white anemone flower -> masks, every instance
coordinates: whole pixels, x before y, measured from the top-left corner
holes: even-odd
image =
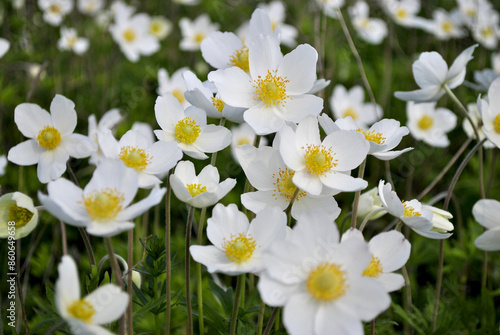
[[[48,195],[38,193],[39,200],[51,214],[68,224],[80,227],[85,227],[89,234],[97,236],[109,237],[134,228],[133,219],[140,215],[159,203],[167,189],[154,187],[147,197],[134,204],[131,204],[138,190],[138,175],[134,170],[125,166],[122,161],[106,159],[96,168],[89,183],[82,189],[66,179],[60,178],[47,185]]]
[[[232,139],[231,148],[231,153],[234,160],[239,164],[238,158],[236,154],[236,150],[239,146],[247,144],[252,145],[254,144],[257,136],[251,127],[247,124],[243,122],[243,123],[236,125],[231,126]],[[259,147],[267,145],[267,140],[265,137],[261,137],[258,145]]]
[[[10,47],[10,42],[7,40],[3,38],[0,38],[0,58],[2,58],[9,49]]]
[[[500,78],[497,78],[491,85],[488,91],[488,100],[484,99],[479,99],[478,104],[481,113],[483,126],[482,129],[484,133],[489,140],[494,143],[496,147],[500,147],[500,95]]]
[[[478,131],[479,135],[479,140],[482,140],[485,136],[483,129],[483,122],[479,108],[477,103],[471,103],[467,105],[468,114],[473,123],[476,127]],[[462,124],[462,128],[469,138],[475,138],[474,130],[470,123],[468,119],[464,118]],[[484,148],[490,149],[495,147],[494,143],[488,140],[483,145]]]
[[[202,14],[194,20],[189,19],[184,17],[179,20],[179,25],[181,32],[182,38],[180,42],[179,48],[184,51],[196,51],[200,50],[200,46],[202,41],[206,38],[209,33],[219,30],[219,25],[211,22],[210,17],[206,14]]]
[[[279,208],[283,211],[287,209],[296,191],[296,185],[292,182],[295,172],[287,167],[280,155],[278,148],[270,147],[264,147],[256,148],[250,145],[243,145],[236,148],[236,154],[244,172],[250,183],[257,191],[245,193],[241,195],[241,201],[244,206],[252,212],[257,213],[267,207],[271,206],[275,206]],[[307,212],[321,210],[325,212],[327,218],[332,221],[337,218],[340,213],[340,209],[335,200],[331,195],[315,196],[303,191],[299,191],[292,205],[291,214],[295,219]]]
[[[421,140],[430,145],[436,147],[447,147],[450,143],[446,134],[455,128],[457,121],[457,116],[447,108],[435,108],[436,102],[422,103],[414,103],[410,100],[407,104],[407,125],[412,136],[417,140]]]
[[[368,243],[361,239],[353,238],[339,242],[339,232],[334,222],[326,220],[318,212],[300,218],[286,240],[277,241],[269,248],[265,258],[266,270],[259,276],[258,289],[263,301],[270,306],[283,306],[283,322],[288,333],[292,335],[306,334],[315,335],[334,334],[338,335],[355,334],[363,334],[363,321],[370,321],[389,307],[390,297],[383,285],[378,281],[362,274],[372,259]]]
[[[348,90],[341,84],[335,86],[333,93],[329,100],[331,108],[336,119],[344,118],[350,116],[362,129],[366,128],[381,118],[382,114],[382,108],[378,105],[374,106],[370,103],[364,103],[364,89],[360,86],[354,86]]]
[[[500,250],[500,226],[498,218],[500,217],[500,202],[493,199],[482,199],[477,201],[473,207],[472,212],[475,220],[486,229],[475,241],[475,244],[479,249],[487,251],[495,251]]]
[[[420,10],[421,6],[420,0],[390,0],[385,4],[385,8],[390,14],[392,18],[397,24],[408,27],[418,27],[418,23],[419,19],[417,15]]]
[[[71,28],[61,27],[61,36],[58,42],[58,49],[61,50],[73,51],[75,54],[80,55],[84,54],[87,50],[89,46],[89,42],[87,38],[79,37],[75,29]]]
[[[372,237],[368,243],[372,258],[369,264],[364,270],[363,275],[378,280],[385,288],[389,293],[400,289],[406,284],[403,275],[392,272],[400,269],[405,265],[409,258],[411,250],[411,245],[404,235],[395,230],[384,232]],[[350,238],[357,238],[363,240],[365,239],[359,230],[351,228],[341,236],[343,241]]]
[[[92,16],[97,14],[103,10],[105,4],[104,0],[78,0],[77,3],[77,7],[79,11],[83,14],[90,15]]]
[[[186,66],[177,70],[170,76],[166,69],[162,68],[158,69],[158,84],[157,93],[159,96],[163,96],[169,93],[173,94],[178,100],[182,105],[185,109],[186,108],[191,105],[186,99],[184,95],[187,88],[183,77],[183,73],[189,69]]]
[[[484,47],[488,49],[493,50],[497,49],[498,43],[498,38],[500,35],[500,30],[499,23],[500,17],[497,11],[491,8],[481,8],[478,14],[478,17],[472,29],[473,34],[472,35],[474,39]]]
[[[280,51],[279,42],[274,36],[260,35],[250,42],[249,49],[249,74],[237,67],[233,67],[209,73],[208,79],[214,83],[222,100],[234,107],[248,108],[243,115],[245,120],[254,130],[257,134],[262,135],[277,132],[289,121],[298,123],[308,115],[317,116],[323,107],[323,99],[308,93],[316,80],[316,69],[317,53],[314,48],[306,44],[300,45],[284,57]]]
[[[155,105],[155,114],[157,122],[162,129],[153,131],[159,140],[168,142],[175,141],[182,150],[187,155],[196,159],[205,159],[209,157],[204,153],[213,153],[222,150],[231,144],[231,132],[225,127],[213,125],[207,125],[206,118],[206,113],[201,109],[191,106],[184,110],[182,106],[176,98],[171,94],[167,94],[157,98]]]
[[[59,314],[70,326],[72,334],[86,334],[109,335],[113,333],[100,326],[116,320],[125,313],[129,301],[128,294],[124,292],[117,286],[113,284],[108,284],[101,286],[86,296],[81,297],[80,288],[80,282],[77,267],[75,262],[71,256],[63,255],[61,261],[58,266],[58,278],[55,285],[55,303]]]
[[[8,160],[16,164],[25,166],[37,164],[37,175],[40,182],[45,183],[58,178],[66,171],[66,163],[70,157],[79,158],[84,158],[89,156],[97,150],[97,144],[84,135],[73,134],[77,121],[77,116],[74,102],[61,95],[56,95],[50,105],[51,114],[34,103],[24,103],[17,106],[14,112],[14,119],[18,128],[24,136],[30,139],[15,146],[9,150]]]
[[[454,10],[450,12],[448,12],[441,8],[439,8],[433,11],[433,18],[427,26],[421,27],[428,32],[432,34],[437,38],[441,40],[448,40],[452,38],[461,38],[466,35],[466,31],[463,29],[462,24],[461,16],[458,10]]]
[[[102,132],[107,129],[112,131],[119,123],[123,121],[124,117],[121,115],[120,110],[115,108],[110,110],[103,114],[98,123],[94,114],[90,115],[88,119],[88,137],[98,145],[98,133]],[[89,158],[89,163],[96,165],[105,158],[100,148]]]
[[[369,214],[374,211],[379,209],[383,209],[382,202],[378,193],[378,187],[371,188],[372,189],[361,194],[359,198],[357,217],[363,219]],[[369,217],[369,220],[373,220],[377,219],[388,213],[384,210],[382,210],[377,213]]]
[[[337,19],[338,17],[337,9],[340,9],[345,4],[345,0],[315,0],[316,5],[324,12],[324,14],[330,17]]]
[[[259,3],[257,8],[263,9],[268,15],[271,23],[271,27],[274,32],[279,26],[279,31],[281,44],[289,47],[293,47],[297,45],[296,39],[298,35],[298,30],[293,26],[284,23],[285,21],[286,9],[284,3],[281,1],[272,1],[269,3]]]
[[[38,0],[38,4],[39,8],[43,11],[43,19],[48,23],[53,26],[59,26],[66,15],[70,13],[73,9],[73,0]]]
[[[328,194],[334,194],[331,190],[347,192],[357,191],[363,189],[368,185],[364,179],[351,177],[349,172],[360,165],[365,159],[369,149],[369,144],[361,132],[340,130],[327,135],[321,142],[317,118],[313,116],[308,116],[298,125],[296,131],[286,125],[280,133],[280,152],[287,167],[296,172],[291,181],[302,190],[313,195]]]
[[[440,54],[434,51],[421,53],[418,60],[414,62],[412,67],[415,80],[420,89],[408,92],[395,92],[395,97],[399,99],[407,101],[424,102],[437,101],[445,92],[444,85],[448,85],[449,89],[454,89],[463,83],[465,76],[467,63],[473,58],[472,54],[477,44],[464,50],[454,61],[449,70],[447,64]]]
[[[173,26],[170,20],[169,20],[163,16],[154,16],[150,18],[149,33],[153,36],[160,40],[164,39],[169,35],[173,28]]]
[[[352,23],[356,31],[360,37],[367,42],[374,45],[380,44],[387,35],[388,31],[386,23],[382,20],[377,18],[369,18],[369,8],[368,4],[364,1],[357,1],[354,5],[349,8],[349,13],[351,17]]]
[[[230,275],[237,275],[245,273],[258,274],[264,270],[264,259],[268,248],[275,243],[285,239],[287,234],[287,221],[285,213],[275,207],[270,207],[260,211],[250,224],[246,215],[239,211],[235,204],[230,204],[226,207],[220,203],[214,207],[212,217],[207,220],[207,237],[213,245],[205,246],[194,245],[190,247],[190,252],[194,260],[206,266],[210,273],[218,272]]]
[[[32,199],[28,196],[20,192],[6,193],[0,197],[0,238],[7,238],[11,235],[15,240],[26,236],[34,230],[38,223],[38,217],[39,219],[38,211],[35,207]]]
[[[235,179],[229,178],[219,183],[220,177],[217,168],[209,164],[203,168],[197,176],[192,161],[182,161],[177,164],[174,172],[170,177],[170,181],[172,190],[178,199],[196,208],[205,208],[213,205],[229,193],[236,183]]]

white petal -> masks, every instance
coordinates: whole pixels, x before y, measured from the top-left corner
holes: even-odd
[[[267,135],[278,131],[282,129],[285,124],[284,118],[281,111],[281,107],[271,106],[267,107],[263,102],[251,107],[245,111],[243,115],[244,119],[252,128],[257,135]]]
[[[163,96],[160,96],[156,99],[155,106],[154,105],[156,119],[160,127],[165,131],[175,127],[178,121],[184,118],[184,109],[177,98],[174,97],[172,93],[168,93]]]
[[[50,114],[39,106],[35,104],[31,103],[24,103],[19,105],[15,108],[14,115],[14,119],[17,126],[20,131],[25,137],[32,138],[36,138],[40,130],[47,126],[52,126],[52,119]]]
[[[86,228],[87,232],[91,235],[103,237],[111,237],[116,235],[123,231],[126,231],[134,228],[135,224],[133,222],[129,222],[121,221],[111,221],[97,222],[93,222],[88,226]]]
[[[472,213],[476,221],[484,227],[487,228],[492,229],[500,227],[500,222],[498,219],[500,216],[500,202],[496,200],[490,199],[481,199],[474,205],[472,209]]]
[[[433,51],[434,52],[424,52],[420,55],[418,60],[413,64],[413,72],[415,80],[419,87],[424,88],[429,86],[440,85],[445,82],[447,73],[448,67],[442,56],[438,53]]]
[[[465,77],[466,71],[466,66],[469,61],[473,58],[472,55],[474,50],[479,44],[476,44],[466,49],[455,59],[448,72],[447,77],[448,82],[448,86],[452,89],[460,85],[463,81]]]
[[[312,87],[316,78],[316,64],[318,56],[316,50],[308,44],[299,45],[299,46],[289,53],[284,56],[281,63],[278,68],[278,74],[290,81],[286,85],[286,91],[288,95],[297,95],[307,93]]]
[[[278,39],[273,35],[266,35],[260,34],[250,41],[249,48],[249,68],[251,77],[255,80],[260,76],[265,77],[270,69],[272,71],[277,69],[283,57],[281,53]],[[231,103],[230,103],[230,105],[237,106]]]
[[[122,315],[123,315],[128,305],[129,300],[128,298],[128,294],[124,292],[117,286],[113,284],[107,284],[98,288],[85,297],[85,300],[90,301],[96,312],[93,317],[93,323],[99,325],[112,322],[118,319]]]
[[[131,220],[135,218],[145,212],[152,207],[158,204],[162,199],[166,191],[165,188],[154,187],[151,191],[147,197],[132,205],[126,208],[119,213],[117,219],[122,220]]]
[[[334,303],[330,304],[324,304],[319,309],[316,317],[315,330],[315,334],[327,335],[328,334],[339,334],[343,335],[354,334],[363,334],[363,325],[358,316],[347,311],[341,305]]]
[[[296,292],[287,301],[283,311],[283,322],[290,335],[309,334],[315,334],[315,321],[317,314],[320,305],[310,295],[304,291]]]
[[[247,217],[233,204],[228,205],[227,207],[221,204],[217,204],[214,208],[212,213],[212,217],[207,220],[207,237],[213,245],[221,249],[224,241],[231,238],[231,236],[236,236],[241,233],[246,234],[249,224]]]
[[[286,100],[284,111],[284,116],[285,120],[290,121],[297,123],[301,122],[306,116],[311,115],[318,116],[323,108],[323,99],[313,95],[307,94],[297,95],[293,96]]]
[[[383,285],[387,292],[392,292],[398,290],[404,286],[405,286],[405,282],[404,278],[401,274],[393,273],[383,273],[377,278],[376,279]]]
[[[288,199],[285,198],[278,194],[277,195],[275,190],[271,190],[267,191],[260,191],[245,193],[241,195],[241,201],[243,206],[254,213],[257,213],[262,210],[268,206],[275,206],[280,208],[284,210],[288,207],[289,203]]]
[[[39,146],[36,140],[28,140],[18,144],[10,149],[8,153],[8,160],[18,165],[22,165],[24,166],[37,164],[40,158],[40,156],[45,150]]]
[[[231,144],[231,138],[232,134],[227,128],[220,126],[212,125],[208,125],[203,127],[194,145],[201,151],[211,153],[219,151],[225,148]]]
[[[273,184],[275,180],[272,176],[273,174],[278,172],[280,167],[284,167],[284,163],[279,155],[279,151],[271,147],[264,147],[256,148],[251,145],[241,145],[235,148],[236,155],[241,166],[251,185],[259,190],[269,190],[275,187]]]
[[[293,183],[302,190],[310,194],[315,195],[320,195],[323,187],[323,183],[318,176],[311,174],[305,170],[300,170],[295,173],[292,179]]]
[[[333,158],[337,165],[333,168],[338,171],[344,171],[351,170],[359,166],[365,159],[369,149],[369,144],[362,133],[357,131],[348,131],[340,130],[329,135],[324,139],[322,144],[327,148],[331,148],[334,154]]]
[[[344,296],[337,301],[340,304],[353,315],[356,315],[364,321],[369,321],[388,308],[391,301],[390,297],[382,285],[382,284],[373,279],[365,277],[361,277],[354,280],[349,281],[349,293]]]
[[[394,95],[398,99],[406,101],[425,102],[429,102],[438,100],[445,92],[441,87],[442,86],[428,86],[422,89],[412,91],[408,92],[395,92]]]
[[[346,192],[352,192],[361,190],[367,187],[368,183],[364,180],[360,178],[355,178],[347,174],[339,172],[329,172],[331,173],[326,173],[318,177],[322,183],[328,187],[341,191]]]
[[[341,211],[335,199],[331,196],[317,196],[308,195],[296,200],[293,205],[291,215],[296,219],[305,213],[308,213],[312,211],[323,211],[327,216],[328,220],[335,220],[339,215]]]
[[[56,94],[50,105],[50,110],[52,117],[53,126],[61,132],[61,136],[66,136],[74,132],[77,122],[77,115],[75,110],[75,106],[74,102],[67,98],[61,95]]]
[[[495,251],[500,250],[500,228],[493,228],[495,229],[490,229],[486,231],[477,238],[474,243],[479,249],[487,251]]]
[[[411,245],[400,232],[393,230],[392,231],[380,233],[372,238],[369,243],[370,250],[374,256],[379,259],[384,272],[392,272],[403,267],[409,258],[411,249]]]
[[[222,68],[226,68],[230,66],[230,58],[236,50],[240,49],[244,46],[241,41],[234,33],[228,32],[221,32],[217,31],[211,33],[201,42],[200,47],[202,56],[207,63],[217,69]]]
[[[258,245],[261,251],[267,249],[268,247],[273,241],[284,240],[286,236],[287,219],[285,214],[279,207],[268,207],[257,213],[255,219],[251,223],[246,236],[252,236]]]
[[[286,302],[289,296],[291,296],[296,289],[296,285],[287,285],[275,280],[268,276],[265,272],[260,275],[258,283],[258,289],[263,302],[267,305],[272,306],[283,306]]]
[[[69,157],[65,150],[59,150],[58,148],[51,150],[46,150],[41,153],[37,168],[37,175],[41,183],[46,183],[56,179],[62,176],[62,175],[66,170],[66,163]]]
[[[224,273],[230,275],[237,275],[248,272],[240,268],[244,268],[244,264],[240,264],[233,262],[227,257],[223,251],[219,249],[214,246],[202,246],[194,245],[190,247],[190,251],[191,255],[195,261],[204,265],[207,267],[207,271],[211,273],[219,272]]]
[[[182,157],[182,151],[175,142],[164,142],[160,141],[155,143],[149,148],[149,152],[152,157],[151,162],[147,165],[146,169],[147,173],[158,174],[164,173],[173,168]]]
[[[62,256],[61,261],[58,266],[58,278],[55,285],[55,301],[59,314],[64,318],[68,317],[68,307],[76,301],[80,299],[80,286],[77,267],[74,260],[70,256]]]
[[[98,147],[96,143],[86,136],[79,134],[71,134],[65,137],[64,137],[60,144],[69,155],[70,157],[79,158],[85,158],[90,156],[97,151]]]
[[[284,126],[280,133],[280,153],[282,157],[285,164],[293,170],[297,171],[305,169],[305,165],[303,153],[297,148],[296,142],[296,137],[294,131],[288,126]]]
[[[223,70],[218,70],[209,73],[208,80],[214,83],[218,89],[218,93],[223,101],[232,106],[237,107],[242,107],[247,108],[253,106],[255,103],[255,90],[253,81],[247,73],[237,67],[233,67]]]

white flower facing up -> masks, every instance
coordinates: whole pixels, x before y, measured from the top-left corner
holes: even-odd
[[[184,110],[182,106],[176,98],[171,94],[167,94],[157,98],[155,105],[155,113],[157,122],[162,129],[153,131],[159,140],[168,142],[175,141],[182,150],[187,155],[196,159],[205,159],[209,157],[204,153],[213,153],[221,150],[230,145],[231,141],[231,133],[228,129],[221,126],[211,125],[207,125],[205,112],[197,107],[191,106]]]
[[[500,250],[500,223],[498,219],[500,216],[500,202],[493,199],[482,199],[477,201],[473,207],[472,212],[475,220],[486,229],[475,241],[475,244],[479,249],[487,251],[495,251]]]
[[[0,58],[2,58],[6,53],[9,49],[10,47],[10,42],[7,40],[3,38],[0,38]]]
[[[125,166],[120,160],[105,159],[95,170],[90,181],[83,190],[66,179],[62,178],[47,184],[48,195],[38,193],[39,200],[51,214],[68,224],[80,227],[85,227],[89,234],[97,236],[109,237],[131,229],[135,226],[132,220],[160,202],[166,190],[158,187],[153,188],[147,197],[134,204],[131,204],[138,190],[138,175],[134,170]]]
[[[97,150],[97,144],[85,136],[78,134],[73,134],[77,121],[77,116],[74,102],[61,95],[56,95],[50,106],[51,114],[34,103],[24,103],[17,106],[14,112],[14,119],[18,128],[24,136],[30,139],[15,146],[9,150],[8,160],[16,164],[25,166],[37,164],[37,175],[40,182],[45,183],[58,178],[66,171],[66,163],[69,157],[80,158],[88,157]]]
[[[15,240],[26,236],[38,225],[38,211],[35,207],[31,198],[20,192],[6,193],[0,197],[0,238],[7,238],[12,235]],[[10,222],[14,225],[8,223]]]
[[[360,335],[364,333],[362,321],[370,321],[390,306],[390,297],[383,285],[371,277],[363,276],[364,271],[372,259],[368,244],[363,239],[351,238],[339,243],[339,233],[334,222],[325,219],[318,213],[302,217],[296,224],[286,240],[275,242],[268,250],[265,257],[266,270],[260,275],[258,287],[262,300],[269,306],[283,306],[283,322],[289,334],[294,335],[304,334],[313,335],[321,335],[334,334],[338,335],[351,334]]]
[[[318,115],[323,107],[323,99],[307,93],[311,90],[316,79],[316,69],[317,53],[312,46],[306,44],[300,45],[287,55],[283,56],[280,51],[279,42],[274,36],[260,35],[250,42],[249,49],[249,74],[237,67],[233,67],[209,73],[208,79],[214,83],[222,100],[232,106],[248,108],[244,113],[244,119],[254,130],[259,135],[269,134],[279,131],[287,121],[298,123],[308,115]]]
[[[186,66],[177,70],[170,76],[166,69],[162,68],[158,70],[158,85],[157,93],[159,96],[163,96],[169,93],[173,94],[178,100],[182,105],[185,109],[186,108],[191,105],[186,99],[184,95],[187,88],[183,77],[183,73],[189,69]]]
[[[184,17],[179,20],[179,24],[181,31],[182,38],[179,46],[181,50],[186,51],[195,51],[200,50],[200,44],[207,36],[210,33],[218,30],[219,25],[211,22],[210,17],[206,14],[202,14],[193,21],[189,19]]]
[[[458,11],[453,11],[449,13],[443,9],[439,8],[433,12],[433,18],[428,25],[423,27],[428,32],[432,34],[436,37],[441,40],[447,40],[453,38],[460,38],[465,36],[466,32],[463,28],[460,15]]]
[[[173,28],[172,22],[163,16],[154,16],[150,18],[149,32],[150,34],[160,40],[164,39],[169,35]]]
[[[222,182],[219,182],[220,178],[217,168],[209,164],[203,168],[197,176],[195,171],[194,164],[190,161],[182,161],[178,163],[174,172],[170,177],[170,181],[172,189],[177,198],[195,208],[205,208],[213,205],[225,196],[236,185],[236,179],[228,178]]]
[[[287,167],[283,161],[277,148],[271,147],[264,147],[256,148],[250,145],[244,145],[236,148],[236,154],[244,172],[250,183],[258,191],[241,194],[241,203],[248,209],[255,213],[269,206],[275,206],[283,210],[287,209],[296,191],[296,185],[292,182],[295,172]],[[313,196],[303,191],[299,191],[292,205],[291,212],[292,217],[297,218],[305,213],[312,211],[323,210],[327,218],[332,221],[337,218],[340,213],[340,209],[335,200],[331,195],[320,196]]]
[[[115,128],[123,119],[123,117],[118,109],[112,109],[103,114],[98,123],[94,114],[90,115],[88,119],[88,137],[98,145],[98,136],[97,134],[102,132],[107,129],[107,130],[111,130]],[[89,162],[96,165],[105,158],[100,148],[90,157]]]
[[[445,92],[444,85],[447,85],[450,89],[454,89],[463,83],[465,76],[467,63],[473,58],[472,54],[477,44],[464,50],[454,61],[449,70],[446,62],[439,53],[433,51],[421,53],[418,60],[414,62],[412,68],[415,80],[420,89],[408,92],[395,92],[395,97],[399,99],[407,101],[424,102],[437,101]]]
[[[366,157],[369,149],[369,144],[361,132],[340,130],[327,135],[321,142],[317,118],[308,115],[298,126],[295,132],[289,126],[285,126],[280,133],[280,152],[287,167],[296,172],[291,181],[302,190],[313,195],[328,194],[333,194],[337,192],[351,192],[363,189],[368,185],[365,180],[350,176],[350,171],[360,165]]]
[[[334,90],[329,102],[335,118],[338,119],[350,116],[363,130],[381,118],[382,114],[382,108],[378,105],[374,106],[370,103],[364,103],[364,89],[360,86],[354,86],[348,90],[341,84],[335,86]]]
[[[411,101],[407,103],[407,125],[412,136],[417,140],[421,140],[430,145],[436,147],[447,147],[449,144],[449,140],[446,134],[456,127],[457,119],[456,114],[445,108],[435,108],[436,102],[424,103],[414,103]]]
[[[392,18],[397,24],[408,27],[420,27],[421,22],[419,17],[417,15],[420,10],[421,6],[420,0],[390,0],[385,4],[385,8],[390,14]]]
[[[77,7],[79,11],[83,14],[90,15],[92,16],[97,14],[103,10],[105,4],[104,0],[78,0],[77,3]]]
[[[43,11],[43,19],[48,23],[53,26],[59,26],[66,15],[70,13],[73,8],[73,0],[38,0],[38,4],[39,8]]]
[[[478,106],[481,113],[483,126],[482,129],[487,138],[496,145],[495,146],[500,148],[500,78],[497,78],[491,85],[488,91],[488,100],[484,99],[478,99]]]
[[[80,288],[80,282],[77,267],[75,261],[70,256],[64,255],[58,266],[58,272],[59,276],[55,285],[55,302],[59,315],[69,324],[72,334],[87,334],[110,335],[113,333],[100,326],[117,320],[124,313],[128,305],[128,294],[124,292],[117,286],[113,284],[108,284],[101,286],[86,296],[81,297]]]
[[[400,274],[392,273],[405,265],[409,258],[411,250],[411,245],[400,232],[393,230],[388,232],[384,232],[372,237],[368,243],[372,258],[369,264],[364,270],[363,275],[378,280],[385,288],[388,292],[392,292],[398,290],[404,286],[405,282],[404,277]],[[347,232],[342,235],[342,241],[351,238],[365,239],[359,230],[350,228]]]
[[[219,272],[231,275],[237,275],[245,273],[251,273],[258,274],[264,270],[264,257],[266,257],[266,250],[273,244],[286,238],[287,232],[286,215],[279,209],[275,207],[270,207],[260,211],[250,224],[246,215],[239,211],[235,204],[225,206],[218,204],[214,207],[212,217],[207,220],[207,237],[213,245],[205,246],[194,245],[190,247],[190,252],[194,260],[206,266],[210,273]]]
[[[76,31],[74,28],[70,28],[62,27],[61,30],[61,36],[58,42],[58,49],[60,50],[73,51],[75,54],[80,55],[84,54],[87,50],[89,46],[89,42],[88,39],[78,36]]]
[[[473,33],[473,38],[484,47],[491,50],[495,50],[498,45],[498,37],[500,36],[500,32],[499,21],[500,17],[497,11],[492,8],[481,7],[478,13],[478,17],[472,29]]]
[[[349,12],[353,25],[357,32],[360,37],[367,42],[371,44],[380,44],[387,35],[388,32],[386,23],[382,20],[377,18],[369,18],[369,8],[368,4],[364,1],[357,1],[353,6],[349,8]]]

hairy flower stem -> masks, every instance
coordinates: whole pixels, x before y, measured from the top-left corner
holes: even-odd
[[[115,278],[116,283],[122,290],[123,286],[122,273],[121,271],[115,255],[110,237],[105,237],[104,239],[109,256],[111,266],[113,274]],[[126,323],[125,314],[120,317],[119,322],[119,335],[125,335]]]
[[[133,325],[132,310],[133,312],[132,305],[132,280],[133,258],[133,229],[128,230],[128,262],[127,287],[127,291],[129,296],[129,300],[127,310],[128,332],[129,335],[133,335]]]
[[[64,223],[61,219],[60,221],[61,234],[62,246],[62,251],[63,255],[67,255],[68,254],[67,247],[67,243],[66,228]]]
[[[165,239],[166,257],[165,255],[166,263],[166,281],[165,279],[166,287],[166,315],[165,334],[170,334],[171,308],[171,244],[171,217],[170,212],[171,196],[170,177],[173,172],[173,169],[171,169],[168,174],[166,180],[166,188],[167,190],[165,200]]]
[[[231,321],[230,328],[230,335],[235,335],[236,333],[237,324],[238,318],[238,313],[241,297],[243,292],[245,288],[245,274],[240,274],[242,275],[237,276],[237,281],[235,291],[235,298],[233,306]]]
[[[258,317],[257,330],[257,335],[262,335],[262,330],[263,332],[262,326],[263,328],[263,323],[265,311],[265,303],[261,300]]]
[[[351,221],[351,228],[356,228],[357,214],[358,207],[359,203],[360,193],[361,195],[361,190],[360,190],[355,193]],[[359,167],[358,174],[358,178],[363,178],[366,164],[366,158],[365,158]]]
[[[186,229],[185,246],[185,274],[186,296],[186,304],[188,321],[187,328],[187,334],[192,335],[193,333],[192,307],[191,303],[190,282],[190,254],[189,249],[191,242],[191,237],[192,223],[194,215],[194,207],[190,206],[188,212]]]

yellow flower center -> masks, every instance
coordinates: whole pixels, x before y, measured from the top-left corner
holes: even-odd
[[[419,121],[418,123],[418,127],[423,130],[427,130],[433,126],[434,122],[434,121],[432,117],[428,115],[424,115]]]
[[[218,97],[213,97],[211,98],[213,106],[221,113],[222,113],[224,106],[225,108],[225,103]]]
[[[496,114],[498,115],[496,116],[493,124],[494,124],[494,128],[497,133],[500,133],[500,114]]]
[[[245,137],[238,139],[237,145],[250,144],[254,143],[253,142],[250,138],[246,137]]]
[[[275,192],[273,196],[276,200],[278,194],[290,201],[295,193],[297,187],[292,180],[295,172],[286,168],[283,170],[279,169],[279,177],[273,174],[273,178],[276,178],[276,180],[273,184],[276,186]],[[298,200],[307,194],[303,191],[299,191],[296,200]]]
[[[345,277],[345,272],[341,270],[337,264],[325,263],[316,267],[309,275],[307,282],[307,288],[309,292],[316,300],[323,301],[328,301],[335,300],[343,296],[348,288]]]
[[[266,106],[275,105],[279,105],[284,106],[285,102],[288,97],[286,94],[286,85],[289,81],[284,78],[277,76],[277,70],[272,71],[272,72],[268,70],[267,75],[263,79],[260,75],[255,82],[257,84],[253,86],[256,88],[255,94],[257,95],[257,99],[263,101]]]
[[[397,18],[402,20],[408,17],[408,14],[406,10],[402,8],[398,8],[395,13],[395,14]]]
[[[481,35],[485,38],[490,38],[494,36],[494,32],[492,27],[490,26],[481,30]]]
[[[129,43],[133,42],[136,38],[137,37],[135,32],[133,29],[129,28],[125,30],[124,30],[122,34],[123,37],[125,41]]]
[[[83,203],[86,209],[88,214],[93,220],[98,221],[104,221],[114,219],[122,209],[121,203],[125,199],[122,193],[118,192],[114,189],[103,189],[103,190],[95,192],[83,198]]]
[[[331,148],[326,148],[321,145],[320,146],[314,145],[308,145],[304,156],[306,168],[308,172],[317,176],[318,176],[330,171],[333,167],[337,166],[336,160],[332,159],[335,154],[336,153],[332,153]]]
[[[182,104],[185,102],[184,92],[182,90],[178,89],[175,89],[171,92],[177,100]]]
[[[404,217],[421,216],[421,214],[412,207],[406,201],[402,201],[404,208]]]
[[[94,307],[90,303],[83,299],[81,299],[74,302],[68,307],[68,311],[70,315],[74,318],[82,321],[86,323],[91,323],[94,315],[95,315],[95,311]]]
[[[200,184],[187,184],[186,187],[188,190],[191,196],[194,197],[198,195],[207,191],[207,187]]]
[[[37,140],[40,146],[47,149],[53,149],[58,146],[61,141],[61,135],[59,131],[55,128],[47,125],[38,133]]]
[[[255,240],[250,236],[246,236],[242,232],[237,236],[231,236],[231,240],[223,243],[222,247],[226,255],[232,262],[241,263],[246,261],[251,258],[252,255],[257,246]]]
[[[453,29],[454,26],[452,22],[448,21],[444,21],[441,26],[442,30],[446,33],[451,33]]]
[[[75,47],[73,46],[75,45],[77,41],[77,37],[76,36],[72,36],[70,37],[69,37],[67,41],[69,46],[71,47]]]
[[[378,278],[383,271],[379,258],[376,257],[372,255],[372,258],[369,264],[364,271],[362,275],[365,276]]]
[[[161,22],[157,21],[152,21],[150,24],[149,31],[151,35],[156,36],[163,30],[163,26]]]
[[[466,10],[466,15],[467,15],[471,17],[475,17],[476,15],[476,11],[474,9],[470,8]]]
[[[8,215],[8,220],[11,221],[15,222],[15,226],[18,227],[22,227],[24,226],[30,221],[34,214],[29,210],[25,208],[21,207],[18,206],[14,204],[9,208]]]
[[[230,57],[230,64],[228,65],[232,65],[238,67],[248,73],[249,71],[248,49],[248,48],[244,45],[243,47],[235,51]]]
[[[54,14],[60,14],[61,12],[61,7],[59,5],[55,4],[51,4],[48,9],[48,11]]]
[[[139,172],[144,170],[150,162],[152,158],[146,150],[135,147],[130,146],[122,147],[120,152],[119,157],[124,163],[125,165],[134,169]]]
[[[178,122],[175,128],[175,136],[180,142],[187,143],[191,143],[195,142],[199,135],[201,131],[199,125],[196,124],[195,120],[187,117]]]
[[[349,107],[344,111],[343,116],[344,118],[350,116],[353,120],[357,120],[358,116],[358,112],[353,108],[351,107]]]
[[[386,137],[381,136],[383,135],[383,134],[379,132],[364,130],[361,128],[359,128],[355,130],[362,133],[363,133],[366,139],[366,140],[382,145],[385,143]]]
[[[204,33],[199,32],[197,33],[196,33],[194,37],[194,41],[199,44],[200,43],[201,43],[206,36]]]

